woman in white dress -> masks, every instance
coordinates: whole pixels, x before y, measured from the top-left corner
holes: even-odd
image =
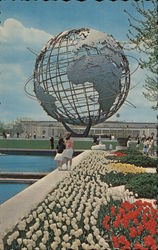
[[[66,166],[68,170],[68,163],[70,163],[70,171],[71,169],[72,163],[72,159],[74,148],[74,143],[71,137],[71,133],[68,133],[65,140],[66,149],[63,151],[63,157],[66,158]]]

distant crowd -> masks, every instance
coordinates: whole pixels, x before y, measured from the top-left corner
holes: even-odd
[[[140,149],[140,144],[143,143],[143,153],[144,155],[153,156],[154,154],[154,140],[153,135],[152,135],[148,137],[147,137],[143,134],[142,138],[141,139],[138,135],[136,138],[136,147],[139,151]],[[129,135],[127,143],[127,148],[130,148],[131,144],[131,138]]]

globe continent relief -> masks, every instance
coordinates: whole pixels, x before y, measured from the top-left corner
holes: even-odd
[[[130,84],[130,74],[128,61],[120,44],[111,36],[109,36],[105,33],[91,29],[85,28],[73,30],[63,32],[48,41],[46,45],[42,50],[36,61],[34,73],[34,90],[37,98],[48,115],[63,123],[63,124],[67,129],[69,128],[67,124],[80,125],[87,127],[87,131],[89,131],[90,127],[104,121],[111,116],[121,107],[127,96]]]

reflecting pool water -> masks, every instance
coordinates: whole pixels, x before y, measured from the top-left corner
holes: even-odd
[[[0,204],[1,204],[9,199],[29,186],[29,184],[25,184],[11,183],[0,183]]]
[[[53,157],[49,156],[40,156],[20,155],[0,155],[0,173],[3,172],[50,172],[56,169],[56,162]],[[12,197],[19,192],[23,190],[29,186],[29,184],[17,183],[6,183],[0,182],[0,204]]]
[[[39,156],[21,155],[0,155],[0,172],[50,172],[56,168],[56,162],[53,157],[49,156]]]

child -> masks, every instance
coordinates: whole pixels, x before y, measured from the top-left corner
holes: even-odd
[[[66,147],[64,143],[64,142],[63,138],[60,138],[58,142],[58,144],[56,148],[56,153],[57,153],[54,159],[55,160],[57,160],[57,166],[58,170],[62,169],[63,162],[63,158],[62,153],[63,151]]]

